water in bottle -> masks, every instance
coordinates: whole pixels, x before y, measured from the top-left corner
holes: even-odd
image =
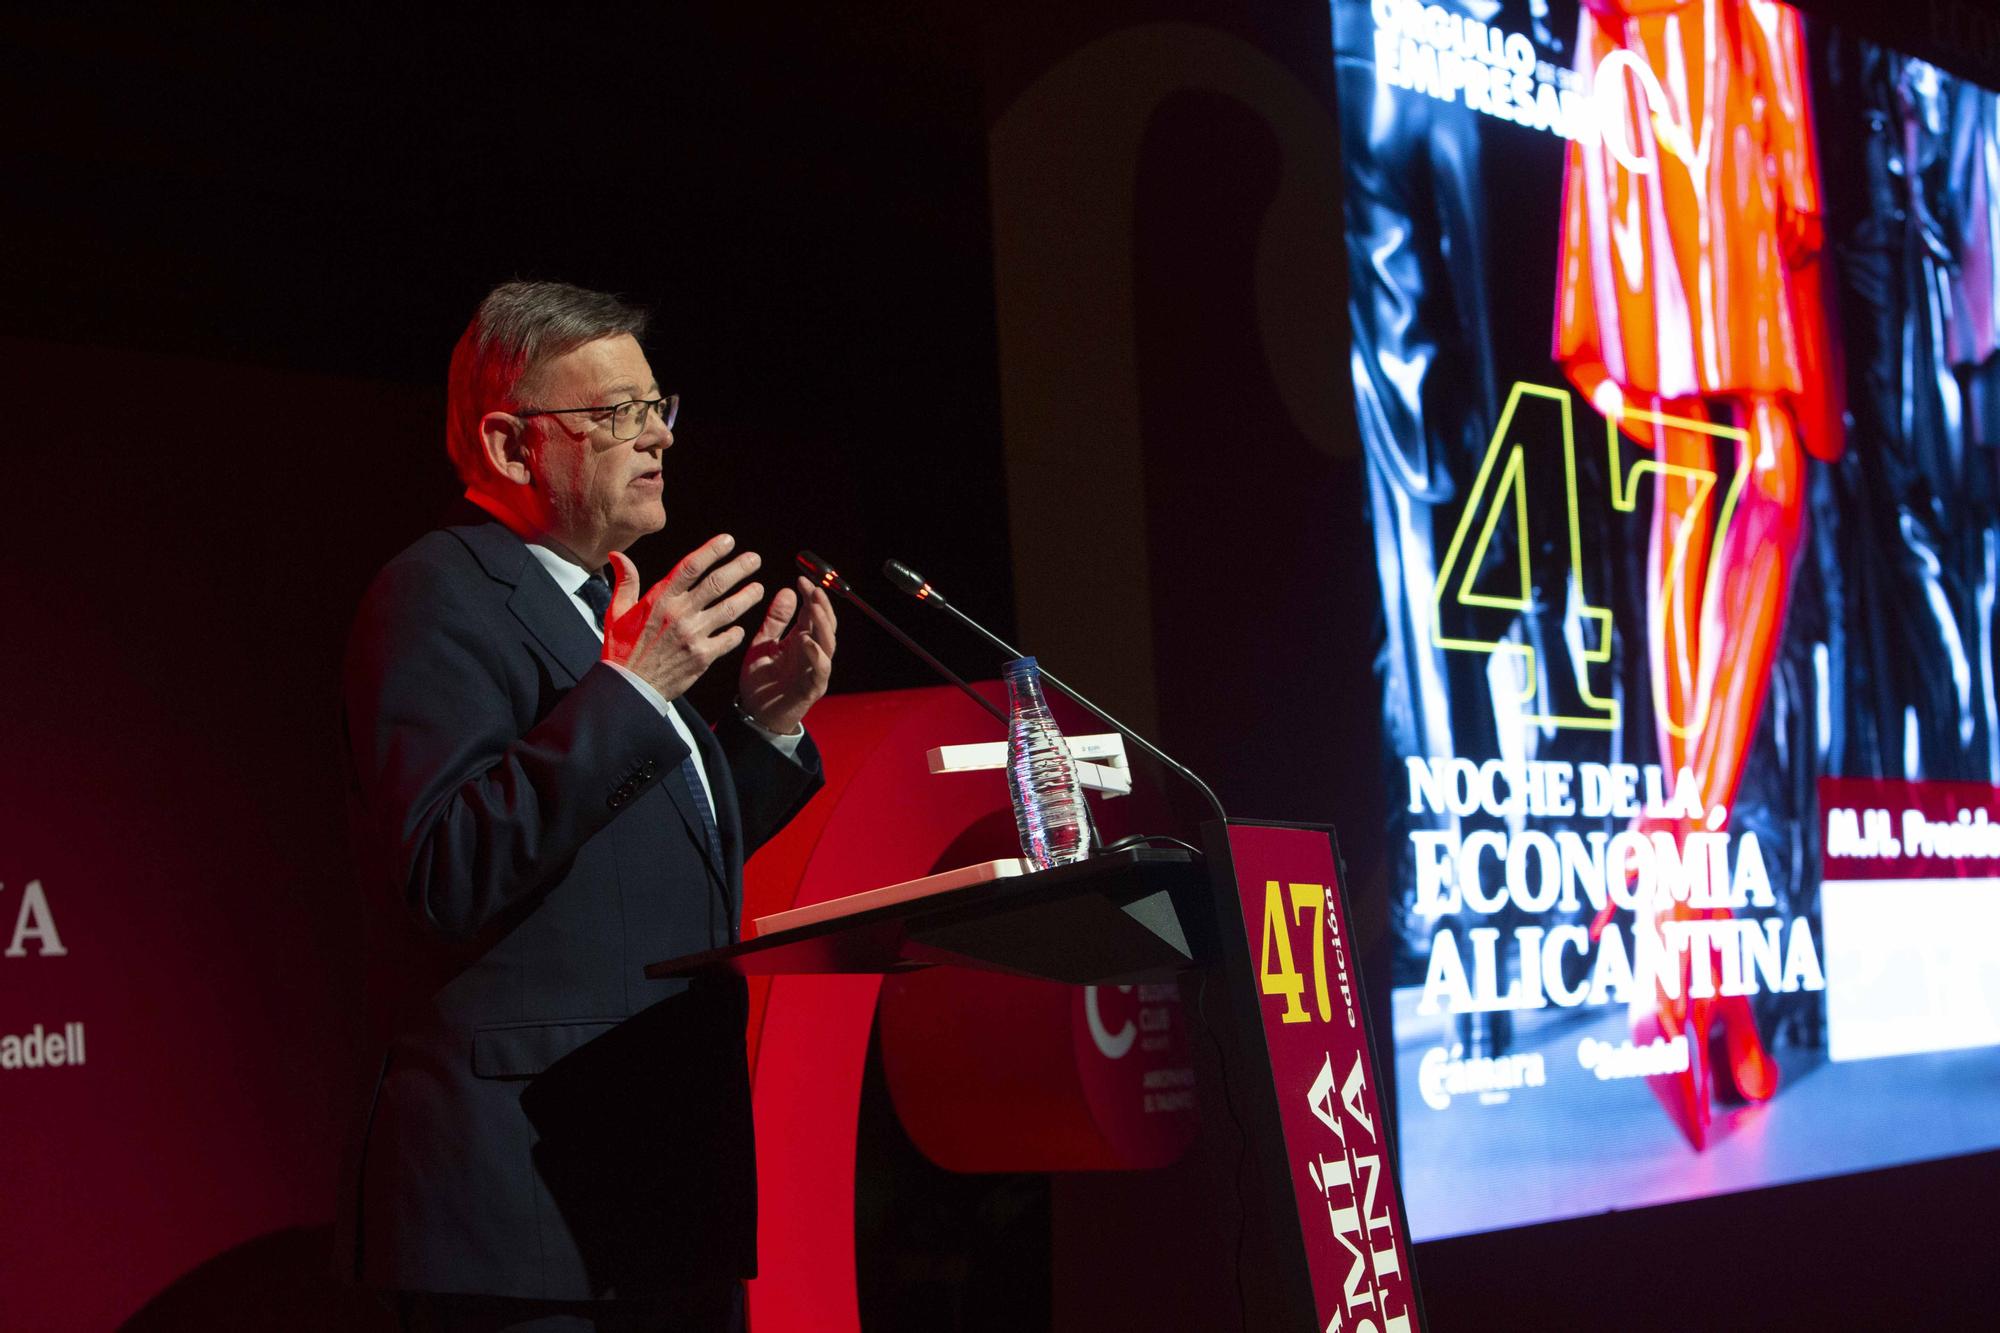
[[[1042,693],[1036,658],[1022,656],[1004,668],[1009,697],[1008,771],[1010,792],[1023,856],[1039,869],[1085,859],[1089,852],[1089,828],[1081,789],[1073,761]]]

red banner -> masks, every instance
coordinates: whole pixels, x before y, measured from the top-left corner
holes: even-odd
[[[1935,879],[2000,876],[2000,789],[1986,783],[1879,779],[1823,778],[1818,782],[1823,838],[1823,879],[1830,880]]]
[[[1259,1016],[1284,1135],[1285,1156],[1311,1280],[1318,1328],[1399,1333],[1421,1327],[1407,1230],[1362,1003],[1360,978],[1351,953],[1349,924],[1331,839],[1321,830],[1231,824],[1228,837],[1245,932],[1259,995]]]

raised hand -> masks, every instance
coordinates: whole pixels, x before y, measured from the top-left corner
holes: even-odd
[[[739,585],[759,568],[762,559],[751,551],[721,564],[735,548],[734,538],[723,533],[691,553],[641,597],[636,567],[621,551],[610,552],[614,581],[612,600],[607,617],[602,659],[633,671],[671,701],[684,693],[715,660],[743,642],[746,630],[732,623],[752,609],[764,595],[761,583]]]
[[[788,587],[777,592],[746,653],[739,681],[739,696],[743,710],[760,726],[783,736],[797,732],[809,708],[825,693],[830,680],[837,622],[830,599],[823,589],[801,577],[796,590]]]

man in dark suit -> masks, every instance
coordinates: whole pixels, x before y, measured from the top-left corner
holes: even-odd
[[[825,593],[803,581],[776,593],[744,657],[735,712],[712,731],[681,697],[712,663],[745,641],[739,620],[762,601],[757,556],[715,536],[644,594],[625,547],[664,526],[662,455],[672,444],[677,397],[663,396],[638,341],[646,316],[611,297],[554,283],[508,283],[487,296],[453,354],[448,409],[448,447],[467,489],[460,513],[393,559],[367,590],[350,639],[344,687],[353,830],[368,908],[370,1020],[377,1042],[342,1215],[359,1279],[398,1293],[406,1328],[724,1329],[741,1326],[741,1279],[754,1274],[754,1181],[741,981],[653,982],[645,964],[730,943],[739,931],[742,864],[819,786],[819,758],[801,722],[830,679],[836,621]]]

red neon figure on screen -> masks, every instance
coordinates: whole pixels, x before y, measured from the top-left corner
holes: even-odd
[[[1554,353],[1573,383],[1629,436],[1667,462],[1714,471],[1715,434],[1658,421],[1659,416],[1732,426],[1740,434],[1734,466],[1748,475],[1738,506],[1710,569],[1713,515],[1688,481],[1659,480],[1649,554],[1649,641],[1663,765],[1693,774],[1707,811],[1727,810],[1735,796],[1778,646],[1793,565],[1804,532],[1805,454],[1832,460],[1842,449],[1841,412],[1818,266],[1821,200],[1798,14],[1766,0],[1585,0],[1576,66],[1595,104],[1598,142],[1571,141],[1567,154]],[[1777,1074],[1745,997],[1692,998],[1685,963],[1679,997],[1662,993],[1634,1006],[1635,1037],[1688,1035],[1690,1069],[1655,1088],[1694,1146],[1705,1147],[1710,1114],[1708,1034],[1719,1023],[1726,1051],[1725,1071],[1739,1095],[1761,1102],[1776,1092]],[[1729,912],[1669,902],[1638,928]],[[1666,553],[1677,548],[1688,553],[1676,571]]]

